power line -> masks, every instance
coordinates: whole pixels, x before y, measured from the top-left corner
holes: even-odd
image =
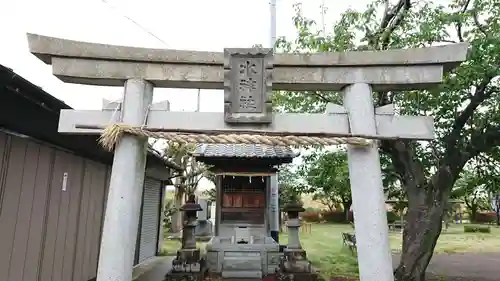
[[[123,13],[120,15],[122,16],[134,24],[142,30],[159,41],[163,43],[164,45],[168,47],[168,44],[163,40],[152,32],[130,17]],[[112,5],[106,0],[101,0],[102,2],[106,4],[110,7],[115,9],[119,9],[117,7]]]

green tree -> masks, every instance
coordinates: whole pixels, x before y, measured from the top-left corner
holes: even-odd
[[[285,205],[289,203],[296,202],[301,202],[301,195],[303,191],[304,184],[297,171],[295,166],[291,164],[287,164],[280,167],[278,174],[278,180],[279,202],[280,210]]]
[[[328,207],[330,211],[334,210],[336,205],[341,204],[346,222],[348,219],[348,213],[352,203],[349,175],[347,160],[347,154],[345,149],[334,151],[315,151],[303,157],[302,168],[307,185],[305,192],[312,193],[314,200],[317,200]]]
[[[485,180],[477,171],[466,169],[464,169],[461,174],[459,179],[455,183],[455,185],[451,193],[451,197],[455,197],[458,199],[462,199],[466,206],[469,214],[469,218],[472,222],[476,221],[476,216],[479,210],[484,209],[490,209],[489,193],[486,184]]]
[[[183,199],[187,199],[189,195],[194,194],[203,175],[207,173],[208,167],[196,161],[194,157],[191,156],[191,153],[194,148],[192,145],[188,145],[175,143],[168,143],[163,153],[163,157],[174,163],[176,165],[181,168],[181,171],[174,175],[171,175],[175,188],[174,205],[175,212],[173,214],[171,221],[171,228],[173,232],[177,232],[181,231],[182,225],[181,211],[178,211],[182,205]]]
[[[395,272],[396,280],[425,281],[425,272],[442,229],[442,220],[451,190],[465,165],[481,156],[497,153],[500,142],[500,118],[498,102],[498,77],[500,73],[500,18],[498,14],[500,0],[450,0],[445,7],[430,1],[399,0],[392,4],[387,0],[376,0],[363,11],[348,10],[341,15],[328,34],[323,36],[313,21],[304,17],[298,4],[293,20],[298,36],[292,42],[281,37],[276,46],[283,52],[340,52],[352,50],[381,50],[393,48],[428,47],[445,43],[466,41],[470,43],[468,61],[445,76],[443,85],[427,91],[389,92],[373,93],[376,106],[393,103],[400,114],[429,115],[435,117],[436,140],[425,143],[401,140],[381,141],[381,151],[389,160],[408,199],[407,223],[404,231],[401,261]],[[275,92],[273,99],[279,110],[291,112],[324,112],[326,102],[341,103],[340,94],[332,92]]]
[[[499,162],[496,159],[498,155],[493,151],[492,153],[477,158],[463,170],[460,177],[456,182],[455,187],[452,191],[452,195],[460,195],[468,209],[471,221],[475,221],[477,212],[480,210],[493,210],[497,216],[497,225],[500,225],[500,202],[495,202],[493,201],[496,196],[500,195],[500,170],[498,167]]]

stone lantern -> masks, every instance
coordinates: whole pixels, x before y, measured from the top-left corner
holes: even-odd
[[[288,232],[288,242],[286,248],[284,251],[284,256],[280,264],[279,270],[277,272],[277,279],[285,281],[297,280],[314,281],[319,279],[317,274],[312,270],[311,262],[307,260],[306,252],[301,245],[299,235],[299,229],[301,225],[299,217],[299,213],[305,211],[302,205],[297,201],[289,203],[283,207],[283,211],[287,212],[288,218],[287,224]]]
[[[195,195],[190,195],[187,202],[179,210],[185,212],[184,219],[181,249],[178,250],[176,258],[172,262],[172,269],[166,276],[165,280],[169,281],[174,280],[197,280],[203,280],[205,274],[204,263],[200,255],[200,249],[196,247],[195,229],[197,222],[197,212],[202,210],[201,206],[195,202]]]
[[[287,212],[288,219],[287,223],[288,233],[288,241],[287,246],[285,250],[285,257],[288,255],[291,259],[291,257],[302,256],[305,260],[306,256],[306,252],[303,249],[300,242],[299,233],[299,229],[301,225],[301,222],[299,218],[299,213],[305,211],[301,203],[297,202],[292,202],[287,204],[283,207],[283,211]]]
[[[187,202],[182,206],[179,210],[185,212],[183,229],[182,236],[182,245],[180,251],[189,252],[193,252],[193,250],[200,250],[196,248],[195,230],[197,223],[197,212],[202,210],[201,206],[195,202],[195,195],[190,195]]]

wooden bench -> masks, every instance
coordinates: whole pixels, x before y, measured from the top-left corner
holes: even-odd
[[[356,239],[355,234],[351,233],[342,233],[342,237],[344,246],[347,246],[352,253],[354,253],[356,249]]]
[[[390,224],[389,225],[390,230],[395,231],[402,231],[404,228],[406,224],[406,221],[405,223],[397,222],[392,222],[394,223]]]

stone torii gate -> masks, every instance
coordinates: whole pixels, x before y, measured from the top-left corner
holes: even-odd
[[[53,74],[64,82],[81,84],[125,87],[123,101],[115,113],[107,107],[100,111],[61,110],[59,132],[75,134],[101,134],[110,123],[121,123],[131,126],[116,145],[101,244],[97,281],[131,281],[132,268],[139,213],[140,191],[136,189],[142,181],[145,164],[146,136],[161,136],[175,140],[173,132],[190,134],[177,136],[177,140],[203,142],[224,141],[220,134],[240,134],[240,139],[224,140],[231,143],[251,142],[278,144],[303,143],[330,144],[341,143],[357,144],[348,146],[349,168],[354,209],[360,277],[362,281],[393,281],[392,266],[378,149],[376,143],[346,138],[361,137],[368,139],[398,138],[403,139],[430,140],[434,138],[433,119],[428,116],[396,116],[391,105],[374,109],[371,91],[404,90],[431,88],[442,82],[443,73],[466,59],[467,44],[457,44],[427,48],[400,50],[303,54],[273,54],[271,49],[225,49],[224,53],[126,47],[74,41],[32,34],[28,34],[29,50],[45,63],[52,65]],[[176,88],[224,89],[225,113],[194,112],[169,112],[167,106],[152,106],[153,87]],[[317,91],[342,91],[344,95],[344,106],[329,104],[326,114],[291,114],[273,113],[270,101],[272,90]]]

